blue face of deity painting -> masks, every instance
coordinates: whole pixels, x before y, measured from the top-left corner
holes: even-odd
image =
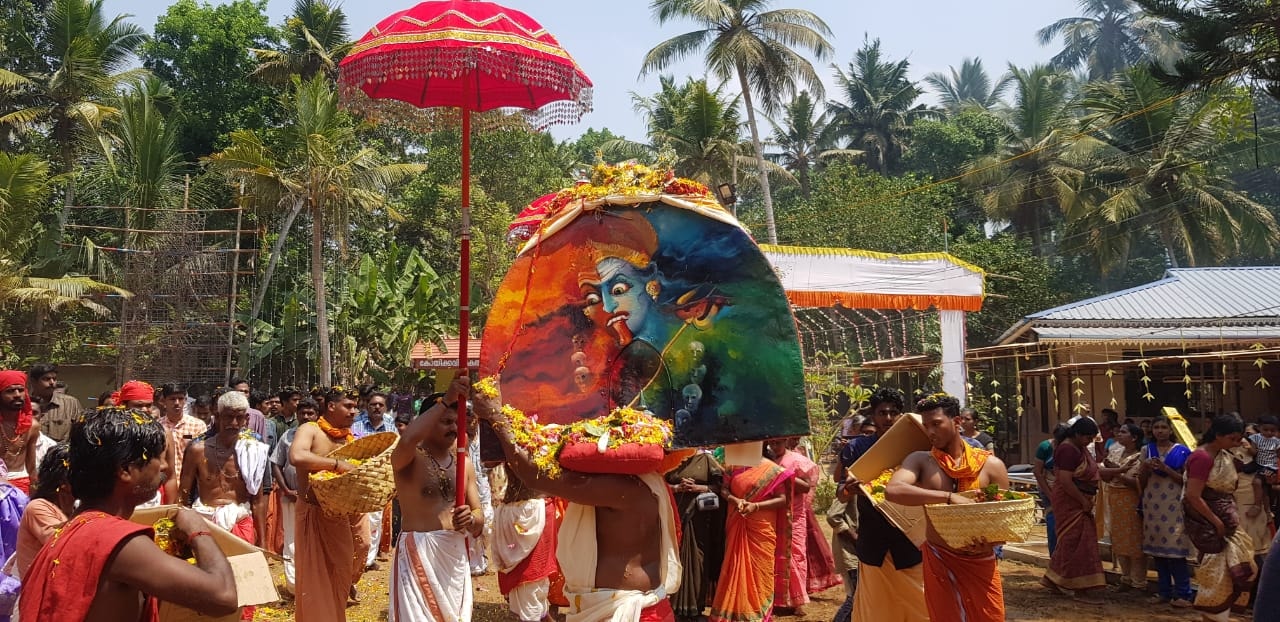
[[[654,336],[645,331],[647,321],[651,319],[650,314],[657,312],[654,299],[646,290],[646,286],[653,278],[623,259],[609,257],[598,261],[596,268],[602,280],[598,283],[592,283],[586,297],[587,306],[600,305],[608,317],[607,326],[620,335],[626,335],[648,340]],[[619,325],[625,324],[625,333]]]

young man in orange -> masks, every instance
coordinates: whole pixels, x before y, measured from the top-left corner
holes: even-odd
[[[974,499],[958,494],[992,485],[1007,489],[1010,481],[1004,464],[985,450],[977,449],[965,442],[960,425],[961,410],[957,399],[945,394],[934,394],[918,402],[917,410],[933,447],[929,452],[914,452],[908,456],[886,487],[885,500],[909,506],[974,503]],[[962,550],[952,549],[944,543],[931,524],[927,524],[925,545],[923,551],[924,598],[931,620],[965,620],[973,622],[997,622],[1005,619],[1002,585],[993,543],[985,543]]]

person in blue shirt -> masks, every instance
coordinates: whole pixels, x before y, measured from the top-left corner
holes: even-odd
[[[394,420],[387,416],[387,395],[379,391],[373,391],[369,396],[365,411],[356,417],[352,425],[352,433],[357,438],[383,432],[397,432]]]

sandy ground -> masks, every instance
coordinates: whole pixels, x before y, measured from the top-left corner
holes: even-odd
[[[1191,611],[1173,609],[1167,605],[1149,606],[1146,594],[1108,592],[1102,597],[1108,602],[1101,606],[1084,605],[1049,593],[1037,584],[1043,570],[1035,566],[1005,559],[1001,564],[1008,620],[1035,622],[1059,621],[1084,622],[1148,621],[1165,622],[1198,620],[1199,616]],[[387,619],[389,562],[381,562],[380,569],[366,573],[359,584],[363,601],[348,608],[348,620],[355,622],[378,622]],[[476,578],[475,606],[473,616],[474,622],[514,622],[515,618],[509,614],[497,586],[496,575],[492,573]],[[805,621],[827,622],[831,620],[843,600],[843,588],[837,587],[814,596],[806,611]],[[259,609],[256,620],[292,620],[292,602],[282,602]],[[1232,620],[1247,621],[1249,616],[1233,616]],[[280,566],[273,563],[273,569],[280,578]],[[793,617],[781,617],[788,622],[800,620]]]

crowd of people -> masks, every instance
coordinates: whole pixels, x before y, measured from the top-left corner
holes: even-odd
[[[540,622],[561,608],[570,621],[765,621],[777,615],[803,616],[811,595],[843,583],[846,597],[833,621],[1004,620],[997,542],[955,550],[929,524],[923,544],[914,542],[876,509],[848,468],[879,441],[907,409],[902,392],[880,387],[864,410],[845,421],[838,441],[837,496],[824,516],[833,534],[825,538],[813,508],[822,470],[798,438],[772,439],[751,465],[728,465],[722,449],[671,453],[661,469],[650,473],[544,473],[516,441],[499,396],[473,391],[465,374],[406,413],[392,411],[401,400],[377,389],[332,387],[260,393],[238,378],[214,394],[193,396],[181,385],[129,381],[87,411],[58,384],[57,366],[40,363],[26,373],[0,370],[0,413],[6,485],[0,486],[0,548],[10,560],[0,595],[20,595],[11,617],[32,620],[152,620],[163,600],[209,615],[255,615],[251,607],[239,607],[232,570],[211,536],[209,523],[283,557],[285,593],[301,622],[344,620],[361,575],[392,552],[388,619],[415,622],[471,619],[474,576],[495,569],[512,616],[522,622]],[[1255,583],[1272,538],[1279,439],[1276,419],[1264,416],[1249,432],[1240,417],[1217,417],[1196,452],[1177,442],[1172,421],[1156,418],[1147,429],[1104,412],[1102,426],[1083,416],[1058,427],[1036,464],[1050,522],[1051,561],[1043,586],[1093,604],[1105,582],[1097,536],[1107,534],[1123,591],[1146,589],[1148,557],[1160,577],[1151,603],[1198,608],[1208,620],[1220,620],[1255,595],[1261,608],[1268,594]],[[884,499],[906,506],[973,503],[966,491],[1009,486],[1009,474],[975,424],[978,415],[943,393],[914,404],[933,448],[907,456],[885,487]],[[357,466],[330,454],[358,437],[384,433],[399,434],[390,457],[397,495],[383,512],[337,516],[322,509],[308,486],[313,472],[346,473]],[[177,504],[170,536],[191,552],[188,561],[158,548],[151,526],[129,521],[137,508]],[[458,405],[472,407],[464,481],[457,481]],[[505,459],[481,461],[478,424],[487,421]],[[1192,592],[1188,559],[1195,560],[1197,591]],[[454,501],[459,485],[466,491],[463,506]]]
[[[1107,587],[1099,540],[1106,541],[1119,578],[1117,592],[1147,592],[1149,564],[1156,570],[1156,589],[1147,599],[1152,606],[1199,610],[1204,620],[1228,620],[1232,611],[1260,610],[1258,602],[1267,595],[1257,580],[1272,546],[1280,486],[1275,475],[1280,438],[1276,417],[1266,415],[1247,425],[1237,412],[1214,417],[1194,451],[1180,441],[1173,421],[1167,417],[1121,422],[1115,410],[1103,409],[1101,423],[1083,415],[1058,425],[1036,451],[1035,474],[1044,498],[1051,565],[1041,582],[1047,590],[1071,596],[1080,603],[1100,605],[1107,601],[1098,595]]]

